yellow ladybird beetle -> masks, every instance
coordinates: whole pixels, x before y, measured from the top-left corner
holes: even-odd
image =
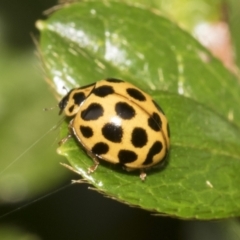
[[[94,172],[99,164],[99,160],[103,160],[115,164],[120,164],[128,171],[140,169],[140,179],[145,180],[146,176],[145,170],[163,162],[167,155],[170,145],[170,135],[168,122],[166,117],[162,110],[154,100],[147,94],[135,86],[119,79],[111,78],[99,81],[92,84],[70,90],[62,99],[59,103],[60,114],[64,111],[65,115],[71,119],[69,125],[69,135],[60,142],[64,143],[69,137],[74,136],[87,153],[94,161],[94,165],[88,169],[88,173]]]

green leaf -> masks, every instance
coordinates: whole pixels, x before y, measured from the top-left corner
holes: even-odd
[[[106,3],[92,1],[69,5],[54,13],[48,20],[36,23],[41,32],[41,38],[40,47],[48,75],[58,93],[62,93],[62,86],[73,87],[80,86],[108,77],[120,78],[129,81],[148,92],[160,105],[164,109],[169,121],[171,132],[171,150],[168,159],[168,165],[162,170],[150,170],[146,182],[141,182],[138,177],[138,172],[126,172],[114,166],[102,163],[94,173],[89,176],[86,172],[88,167],[92,165],[92,161],[83,151],[74,139],[70,139],[58,149],[59,153],[66,156],[71,164],[86,180],[94,185],[100,192],[125,203],[163,214],[184,218],[214,219],[240,215],[240,192],[239,188],[240,178],[238,172],[240,168],[240,113],[239,109],[240,95],[239,83],[215,58],[188,34],[166,19],[154,12],[147,9],[116,2]],[[62,137],[67,135],[67,122],[62,127]]]

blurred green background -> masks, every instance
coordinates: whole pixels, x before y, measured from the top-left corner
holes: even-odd
[[[77,179],[77,176],[60,166],[59,162],[66,161],[56,153],[58,138],[58,129],[51,131],[41,140],[40,138],[57,124],[60,120],[57,108],[47,112],[42,109],[56,106],[57,102],[51,89],[44,80],[44,73],[31,35],[38,39],[38,33],[35,27],[36,20],[45,18],[43,11],[55,5],[58,1],[48,0],[0,0],[0,131],[1,135],[0,142],[0,239],[94,239],[98,238],[105,239],[198,239],[240,239],[239,223],[233,220],[216,222],[184,221],[163,217],[151,216],[149,212],[129,207],[104,197],[96,192],[89,190],[87,185],[73,185],[69,186],[71,179]],[[213,6],[211,12],[205,3],[205,8],[199,7],[204,2],[183,0],[181,1],[149,1],[150,5],[162,9],[166,16],[169,12],[172,18],[178,19],[190,32],[196,23],[204,19],[214,21],[220,18],[221,14],[218,7],[224,1],[216,0],[206,1]],[[238,12],[233,8],[231,19],[235,46],[239,45],[238,40],[240,36],[237,27]],[[64,186],[68,187],[37,201],[32,201]],[[8,167],[17,158],[30,147],[29,151],[15,163]],[[232,6],[239,6],[239,0],[231,1]],[[3,215],[19,207],[20,209],[3,217]],[[194,9],[203,14],[194,14],[190,9]],[[30,146],[40,140],[34,147]],[[240,49],[236,46],[236,52]],[[26,207],[20,208],[26,203]]]

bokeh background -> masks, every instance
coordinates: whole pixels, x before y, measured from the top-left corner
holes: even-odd
[[[22,239],[26,240],[51,239],[67,239],[71,240],[80,239],[136,239],[140,240],[145,239],[189,239],[193,240],[204,239],[215,239],[222,240],[240,239],[239,224],[234,220],[213,222],[191,221],[184,221],[167,217],[156,217],[147,212],[140,209],[132,208],[103,196],[93,190],[89,190],[87,184],[77,184],[71,185],[71,179],[78,179],[79,177],[60,166],[58,162],[66,162],[63,158],[56,153],[57,144],[59,140],[58,134],[59,128],[54,128],[62,120],[58,115],[58,108],[43,112],[44,108],[56,107],[57,101],[52,90],[45,81],[40,59],[38,58],[36,42],[39,34],[35,27],[35,21],[46,18],[44,11],[57,4],[57,0],[0,0],[0,137],[0,239]],[[220,20],[219,8],[209,16],[211,21]],[[193,29],[197,21],[195,18],[187,28]],[[180,7],[176,14],[185,21]],[[212,5],[220,6],[221,1],[212,1]],[[234,30],[235,40],[239,37]],[[152,1],[155,5],[159,3]],[[199,16],[198,21],[202,20]]]

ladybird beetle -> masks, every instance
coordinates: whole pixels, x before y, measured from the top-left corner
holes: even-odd
[[[85,86],[72,89],[62,99],[59,103],[60,114],[64,111],[65,115],[71,119],[69,125],[69,135],[59,143],[63,143],[73,135],[87,153],[94,160],[94,165],[88,169],[88,173],[94,172],[99,164],[99,160],[103,160],[115,164],[120,164],[128,171],[140,169],[140,179],[145,180],[146,176],[145,170],[159,163],[162,163],[168,153],[170,145],[170,135],[168,123],[165,115],[162,110],[154,100],[147,94],[133,85],[124,81],[117,79],[110,78]]]

